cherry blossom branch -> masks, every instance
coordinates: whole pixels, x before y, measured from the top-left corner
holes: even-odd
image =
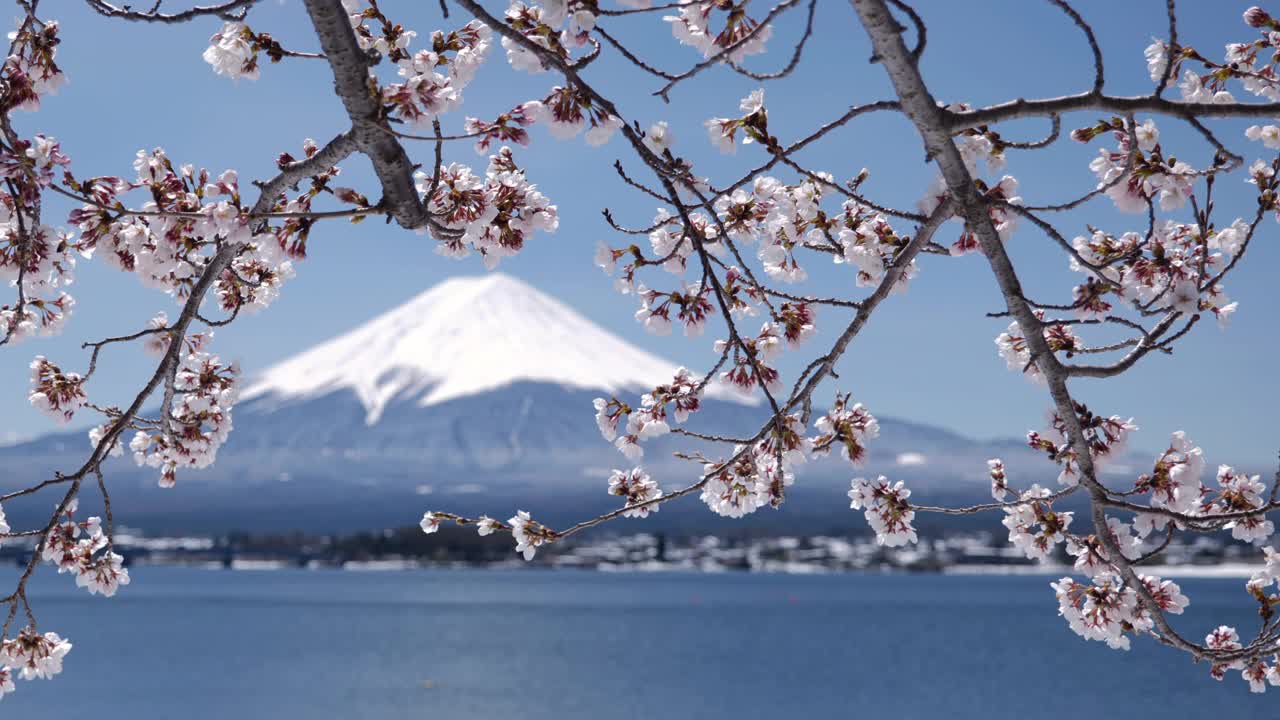
[[[341,0],[304,0],[323,51],[334,74],[334,89],[342,102],[352,123],[352,138],[360,151],[370,159],[384,192],[381,203],[398,224],[407,229],[415,229],[429,224],[428,214],[414,186],[412,175],[414,166],[386,124],[380,105],[374,101],[369,88],[369,68],[365,53],[360,48]]]
[[[1187,641],[1171,627],[1148,587],[1140,581],[1111,532],[1105,512],[1108,491],[1096,479],[1091,446],[1082,429],[1075,404],[1066,386],[1067,372],[1058,362],[1044,337],[1042,323],[1025,300],[1019,280],[992,222],[984,201],[976,191],[971,177],[951,137],[947,113],[934,101],[900,37],[883,0],[851,0],[902,103],[904,113],[914,122],[932,157],[939,167],[950,192],[969,225],[975,232],[1008,305],[1030,348],[1040,372],[1044,377],[1080,469],[1080,481],[1090,492],[1092,517],[1097,534],[1107,551],[1108,559],[1128,586],[1136,592],[1139,603],[1153,621],[1161,641],[1192,653],[1197,657],[1219,654],[1207,647]]]
[[[171,24],[187,22],[202,17],[213,16],[230,21],[238,21],[243,19],[250,8],[260,0],[229,0],[220,4],[205,6],[195,6],[187,10],[168,14],[158,12],[161,2],[157,1],[151,10],[145,12],[133,10],[128,5],[117,7],[103,0],[86,0],[87,5],[96,12],[103,16],[134,21],[154,22]]]
[[[718,50],[686,71],[675,75],[661,88],[652,94],[662,98],[665,102],[669,102],[669,92],[679,83],[695,76],[706,69],[729,58],[734,51],[742,47],[757,37],[775,19],[784,12],[799,4],[800,0],[785,0],[774,6],[756,26],[733,42]]]

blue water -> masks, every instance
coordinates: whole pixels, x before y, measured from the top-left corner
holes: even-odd
[[[1280,689],[1253,697],[1237,674],[1219,685],[1185,656],[1140,640],[1129,654],[1077,639],[1058,617],[1048,577],[968,577],[925,575],[831,575],[827,576],[638,574],[534,571],[440,571],[357,573],[330,571],[233,572],[171,568],[137,568],[133,583],[113,599],[90,597],[68,578],[46,575],[31,595],[42,628],[60,632],[76,644],[58,680],[24,682],[0,704],[0,716],[115,719],[476,718],[566,719],[769,718],[1198,718],[1229,708],[1231,718],[1271,718],[1280,714]],[[1240,580],[1187,580],[1182,585],[1194,604],[1179,627],[1198,637],[1220,622],[1235,622],[1243,634],[1257,630]]]

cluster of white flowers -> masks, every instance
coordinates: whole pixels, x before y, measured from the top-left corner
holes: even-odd
[[[494,142],[503,143],[511,142],[524,146],[530,144],[530,138],[526,128],[535,122],[532,111],[540,108],[541,102],[531,101],[517,106],[510,111],[500,115],[493,121],[483,121],[473,117],[466,117],[464,124],[465,133],[478,137],[474,147],[478,155],[488,152]]]
[[[532,519],[528,512],[519,509],[516,515],[507,521],[516,544],[516,551],[522,554],[526,561],[530,561],[535,556],[537,548],[547,543],[554,541],[555,535],[552,530]],[[486,525],[481,524],[481,534],[485,534]]]
[[[123,567],[123,557],[111,549],[109,540],[102,530],[100,517],[93,516],[79,523],[74,518],[78,503],[73,499],[62,512],[62,520],[45,535],[41,555],[43,560],[57,566],[59,573],[70,572],[75,576],[77,586],[86,588],[90,594],[100,594],[106,597],[113,597],[121,585],[128,585],[130,581],[128,570]]]
[[[660,504],[654,501],[663,496],[661,488],[640,466],[627,470],[614,470],[609,478],[608,494],[624,497],[627,510],[621,514],[625,517],[644,518],[660,509]]]
[[[771,395],[776,395],[783,389],[781,375],[777,370],[766,362],[777,357],[783,348],[782,335],[774,323],[764,323],[756,336],[739,338],[743,348],[731,344],[726,340],[717,340],[713,346],[714,351],[722,356],[728,353],[734,354],[731,366],[720,374],[720,381],[750,397],[758,387]]]
[[[590,42],[590,32],[596,27],[597,2],[585,0],[543,0],[542,5],[530,5],[518,0],[510,4],[505,14],[505,20],[511,28],[518,31],[533,44],[567,59],[569,50],[582,47]],[[507,54],[508,61],[514,69],[535,74],[543,72],[547,69],[536,54],[504,35],[501,42]]]
[[[231,408],[239,395],[239,363],[227,364],[204,350],[210,334],[190,336],[180,357],[174,383],[175,393],[169,413],[155,430],[138,430],[129,445],[137,465],[160,469],[160,487],[173,487],[178,468],[197,469],[209,466],[232,429]]]
[[[736,139],[738,130],[743,130],[743,144],[766,141],[768,137],[767,130],[767,110],[764,104],[764,89],[757,89],[741,100],[739,108],[743,115],[736,118],[710,118],[704,124],[712,143],[722,154],[732,154],[736,152]]]
[[[462,103],[462,91],[473,78],[478,68],[483,62],[491,45],[491,31],[488,25],[473,20],[465,26],[446,35],[438,31],[432,36],[432,49],[423,49],[399,61],[399,74],[406,81],[385,85],[381,91],[383,100],[392,107],[393,114],[419,128],[427,126],[439,115],[456,109]],[[409,38],[411,33],[404,33],[400,37]],[[402,49],[407,49],[407,39]]]
[[[210,38],[210,44],[202,56],[216,74],[225,75],[234,80],[245,78],[255,81],[260,76],[257,60],[257,51],[254,46],[254,33],[242,22],[228,22]]]
[[[1095,534],[1084,536],[1071,535],[1067,537],[1066,552],[1075,558],[1074,569],[1079,573],[1092,577],[1111,572],[1113,568],[1110,553],[1102,538]],[[1118,547],[1122,556],[1130,560],[1135,560],[1141,557],[1142,539],[1135,534],[1132,526],[1115,517],[1107,517],[1107,531],[1110,541]]]
[[[711,299],[713,288],[700,282],[685,282],[682,288],[668,292],[657,291],[641,285],[636,291],[636,296],[641,302],[641,307],[635,314],[635,318],[649,332],[656,335],[667,335],[671,333],[673,311],[677,322],[681,323],[685,337],[697,337],[702,334],[708,318],[716,312]]]
[[[917,533],[912,523],[915,514],[908,501],[911,492],[902,480],[893,484],[884,476],[879,476],[874,482],[863,478],[855,478],[848,493],[851,509],[862,509],[867,521],[875,533],[878,545],[895,547],[917,542]]]
[[[1181,208],[1190,196],[1198,171],[1183,161],[1165,157],[1159,144],[1159,132],[1154,122],[1149,119],[1131,129],[1125,121],[1116,120],[1072,132],[1072,137],[1079,141],[1086,142],[1108,131],[1112,133],[1117,143],[1116,149],[1100,148],[1098,156],[1089,164],[1098,179],[1098,189],[1106,187],[1106,193],[1120,210],[1133,213],[1146,212],[1149,203],[1158,202],[1160,209],[1168,211]],[[1137,141],[1137,148],[1131,146],[1130,128]]]
[[[1065,540],[1065,534],[1073,518],[1073,512],[1055,512],[1050,501],[1045,501],[1052,493],[1035,483],[1020,495],[1022,503],[1004,508],[1005,517],[1001,523],[1008,529],[1008,540],[1029,558],[1035,560],[1046,560],[1057,544]]]
[[[1116,415],[1106,417],[1094,414],[1077,402],[1076,411],[1082,432],[1088,444],[1093,464],[1099,465],[1122,451],[1130,434],[1138,429],[1132,418],[1125,419]],[[1047,455],[1048,459],[1062,467],[1058,480],[1060,484],[1069,486],[1078,484],[1080,471],[1076,451],[1069,443],[1064,420],[1054,410],[1050,417],[1050,428],[1043,433],[1034,431],[1028,432],[1027,438],[1028,446]]]
[[[1142,475],[1137,479],[1136,490],[1151,492],[1151,505],[1183,513],[1193,512],[1200,503],[1203,487],[1200,479],[1205,466],[1202,450],[1191,442],[1183,430],[1172,433],[1170,445],[1156,461],[1151,473]],[[1154,514],[1142,514],[1135,521],[1141,535],[1145,535],[1151,530],[1164,528],[1168,517]]]
[[[998,355],[1004,359],[1009,370],[1021,372],[1030,380],[1037,382],[1044,381],[1038,365],[1032,362],[1032,351],[1017,321],[1010,323],[1006,331],[995,338]],[[1051,351],[1055,353],[1073,353],[1082,347],[1079,339],[1068,324],[1051,323],[1044,326],[1042,336]],[[1036,312],[1043,320],[1043,312]]]
[[[1225,677],[1226,670],[1239,670],[1243,679],[1249,684],[1252,693],[1264,693],[1267,685],[1280,686],[1280,664],[1268,664],[1259,656],[1248,660],[1242,659],[1225,662],[1215,662],[1210,667],[1210,676],[1220,681]],[[1230,651],[1242,649],[1238,633],[1234,627],[1222,625],[1208,634],[1205,640],[1206,647],[1220,651]]]
[[[186,165],[176,170],[161,148],[149,152],[140,150],[133,164],[138,176],[132,183],[118,178],[96,178],[77,187],[97,203],[73,210],[69,218],[82,232],[75,247],[86,254],[101,250],[106,263],[120,270],[135,273],[144,285],[165,291],[179,300],[191,289],[218,248],[229,243],[238,248],[230,268],[219,277],[216,290],[224,309],[258,310],[278,297],[280,286],[295,273],[280,240],[268,233],[255,234],[246,210],[241,206],[237,173],[229,169],[215,178],[206,170]],[[151,199],[142,206],[143,211],[176,214],[157,216],[120,216],[98,206],[115,204],[121,194],[134,189],[147,189]]]
[[[729,460],[719,460],[704,463],[704,483],[700,498],[712,511],[724,516],[736,518],[752,513],[764,506],[779,508],[785,500],[786,488],[794,484],[794,468],[805,461],[813,446],[812,441],[804,435],[804,426],[798,413],[780,418],[762,440],[748,446],[736,445]]]
[[[392,23],[375,7],[365,7],[363,0],[342,0],[343,5],[349,16],[350,22],[360,48],[366,51],[372,51],[387,57],[393,61],[403,60],[408,54],[406,49],[416,36],[416,32],[404,28],[397,23]],[[370,20],[377,20],[381,25],[380,33],[376,34],[365,23]]]
[[[841,457],[855,464],[861,464],[866,460],[867,442],[877,438],[880,430],[877,419],[860,403],[850,404],[850,395],[846,393],[838,394],[830,410],[815,421],[814,426],[818,434],[812,440],[814,454],[827,454],[833,446],[839,448]]]
[[[41,97],[54,94],[66,83],[66,76],[56,64],[59,24],[55,21],[47,21],[38,25],[21,23],[18,29],[9,33],[10,54],[6,59],[2,70],[6,83],[4,111],[15,110],[35,111],[39,109]]]
[[[621,119],[609,113],[594,102],[586,92],[576,87],[555,86],[548,95],[541,99],[522,104],[523,112],[534,121],[544,124],[553,136],[559,139],[571,139],[586,129],[585,139],[590,146],[604,145],[623,124]]]
[[[455,163],[442,168],[439,179],[420,172],[415,176],[418,191],[424,194],[428,209],[450,230],[460,231],[462,235],[441,237],[436,251],[449,257],[464,258],[474,251],[480,253],[486,266],[491,269],[503,258],[517,254],[535,231],[554,232],[559,224],[557,210],[516,165],[509,148],[504,147],[492,156],[484,178],[477,177],[468,167]]]
[[[1103,572],[1093,577],[1090,584],[1080,583],[1067,576],[1051,584],[1059,603],[1059,614],[1066,619],[1070,628],[1085,639],[1105,642],[1110,648],[1128,650],[1131,641],[1126,633],[1139,634],[1150,632],[1154,624],[1150,614],[1140,605],[1136,589],[1126,586],[1115,573]],[[1143,575],[1138,577],[1163,612],[1180,615],[1190,603],[1177,584],[1157,577]]]
[[[896,234],[885,216],[851,200],[844,203],[841,224],[836,238],[843,252],[835,257],[835,261],[848,263],[857,269],[856,286],[861,287],[871,287],[879,284],[900,250],[906,245],[907,239]],[[896,292],[905,290],[908,282],[919,271],[913,259],[892,289]]]
[[[62,672],[62,660],[72,648],[72,644],[54,632],[38,633],[32,627],[21,631],[17,637],[0,640],[0,699],[5,693],[14,691],[13,674],[15,670],[23,680],[42,679],[50,679]]]
[[[594,400],[597,424],[605,440],[612,442],[633,463],[643,456],[642,441],[670,433],[669,419],[673,419],[677,424],[684,423],[690,414],[701,408],[701,383],[689,369],[680,366],[674,376],[672,382],[656,386],[651,392],[642,394],[640,408],[633,408],[615,398]],[[627,420],[620,434],[619,429],[623,416]]]
[[[50,362],[43,356],[37,356],[30,365],[31,373],[31,387],[28,398],[31,405],[50,417],[62,423],[70,422],[76,411],[87,401],[83,388],[84,378],[76,373],[63,373],[59,367]]]
[[[680,0],[682,6],[679,15],[665,16],[664,20],[670,23],[673,35],[680,43],[695,48],[706,57],[722,53],[729,62],[739,62],[746,57],[763,53],[772,34],[772,26],[768,24],[763,25],[749,17],[736,6],[708,0]],[[718,9],[731,11],[726,15],[724,27],[718,31],[710,28],[712,13]]]
[[[767,505],[778,506],[785,496],[785,488],[794,483],[794,474],[784,465],[780,467],[775,456],[758,453],[758,447],[734,446],[735,459],[728,462],[718,461],[704,465],[704,473],[707,478],[699,498],[714,512],[725,517],[740,518]]]
[[[1229,465],[1220,465],[1217,474],[1219,489],[1215,500],[1208,496],[1202,500],[1201,512],[1208,515],[1232,512],[1247,512],[1261,509],[1268,502],[1263,496],[1267,489],[1258,475],[1249,475],[1237,471]],[[1230,529],[1234,539],[1260,545],[1275,533],[1274,523],[1262,514],[1255,514],[1232,520],[1225,525],[1224,529]]]
[[[31,140],[17,139],[13,148],[0,152],[0,176],[14,192],[0,191],[0,280],[15,287],[21,283],[22,305],[0,304],[0,337],[15,343],[32,336],[57,334],[61,331],[75,304],[74,298],[62,289],[73,283],[76,254],[69,234],[61,229],[34,222],[43,192],[54,180],[56,172],[69,166],[70,161],[54,138],[36,134]]]

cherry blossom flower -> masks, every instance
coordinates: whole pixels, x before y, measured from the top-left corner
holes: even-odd
[[[629,470],[614,470],[609,479],[609,494],[623,497],[628,509],[622,513],[624,517],[644,518],[660,509],[660,504],[652,501],[662,497],[662,490],[640,466]]]
[[[27,398],[32,406],[61,423],[69,422],[80,407],[87,401],[83,388],[84,378],[76,373],[64,373],[58,366],[51,363],[43,356],[37,356],[30,365],[31,371],[31,390]]]
[[[1235,628],[1223,625],[1217,628],[1206,636],[1205,645],[1214,650],[1227,651],[1240,649],[1242,647],[1239,641],[1239,636]],[[1210,676],[1220,681],[1224,678],[1226,669],[1244,669],[1244,663],[1238,660],[1226,663],[1215,663],[1210,666]]]
[[[415,175],[417,189],[424,194],[429,209],[440,218],[444,227],[462,232],[461,236],[440,235],[437,253],[459,259],[468,256],[472,251],[479,252],[488,268],[496,267],[502,258],[517,254],[536,231],[554,232],[559,224],[557,209],[525,176],[524,171],[517,166],[509,147],[504,147],[491,157],[484,179],[479,178],[466,166],[451,164],[442,169],[438,179],[421,172]]]
[[[604,439],[611,442],[615,440],[621,419],[627,416],[630,411],[629,407],[615,398],[608,399],[598,398],[592,402],[596,410],[596,422]]]
[[[767,143],[770,139],[767,129],[767,112],[764,106],[764,89],[757,89],[741,100],[739,108],[744,114],[738,118],[711,118],[704,123],[712,143],[721,153],[732,154],[736,152],[736,139],[738,130],[743,130],[743,144],[758,142]]]
[[[160,487],[173,487],[178,468],[205,468],[215,461],[218,449],[225,443],[231,429],[231,409],[238,397],[240,369],[237,363],[225,364],[218,357],[201,349],[206,339],[198,336],[194,341],[189,337],[175,376],[175,394],[168,410],[168,418],[159,431],[138,431],[130,443],[136,464],[160,469]]]
[[[504,527],[500,522],[482,514],[477,522],[477,531],[480,536],[487,536],[498,530],[504,529]]]
[[[1127,627],[1131,627],[1137,618],[1138,606],[1136,593],[1130,588],[1124,587],[1117,576],[1110,574],[1101,574],[1093,579],[1093,585],[1085,585],[1066,577],[1051,585],[1059,601],[1059,614],[1066,619],[1070,628],[1085,639],[1104,642],[1113,649],[1129,650],[1130,639],[1124,634]]]
[[[862,464],[865,460],[867,443],[877,438],[880,430],[877,419],[859,403],[850,404],[850,394],[837,394],[831,409],[815,421],[814,428],[819,434],[812,439],[813,453],[818,454],[827,454],[833,446],[839,448],[841,457],[857,465]]]
[[[645,134],[644,143],[651,151],[660,156],[665,152],[671,149],[674,142],[674,136],[665,121],[654,123]]]
[[[1153,471],[1138,478],[1135,489],[1140,492],[1151,492],[1151,505],[1185,513],[1192,511],[1202,498],[1201,476],[1205,467],[1201,448],[1194,446],[1183,431],[1176,431],[1172,436],[1169,447],[1156,461]],[[1139,524],[1141,536],[1152,526],[1163,527],[1165,523],[1157,518]]]
[[[425,534],[431,534],[437,532],[444,517],[437,513],[428,511],[423,516],[420,522],[420,527]]]
[[[531,519],[529,512],[521,510],[513,517],[507,521],[510,526],[512,534],[516,541],[516,551],[522,554],[526,561],[532,560],[538,547],[554,540],[554,534],[550,529]]]
[[[745,57],[764,52],[766,43],[772,34],[772,27],[767,24],[762,26],[741,11],[733,10],[726,15],[724,28],[717,32],[709,26],[714,9],[732,9],[710,0],[681,0],[682,5],[679,16],[664,16],[664,20],[671,24],[673,36],[682,44],[690,46],[700,51],[707,57],[723,52],[730,62],[739,62]]]
[[[247,26],[239,22],[228,22],[210,38],[210,45],[203,53],[203,60],[211,65],[215,73],[228,76],[234,80],[245,78],[252,80],[258,79],[259,73],[257,62],[257,53],[252,44],[254,35]]]
[[[1273,125],[1260,126],[1258,125],[1253,125],[1247,128],[1245,135],[1248,139],[1254,141],[1262,141],[1265,147],[1272,149],[1280,149],[1280,127]]]
[[[725,517],[740,518],[780,499],[782,491],[794,480],[790,473],[778,467],[776,459],[768,455],[758,455],[749,448],[742,446],[734,446],[734,460],[704,463],[704,476],[706,480],[699,498],[714,512]]]
[[[987,461],[989,473],[992,482],[991,491],[992,497],[998,502],[1004,502],[1010,492],[1005,467],[1003,461],[998,458],[994,458]]]
[[[1073,512],[1054,512],[1051,502],[1045,500],[1052,493],[1038,485],[1034,484],[1018,498],[1025,503],[1003,508],[1006,516],[1002,522],[1009,532],[1008,540],[1031,559],[1045,561],[1057,544],[1065,540],[1065,534],[1072,521]]]
[[[874,481],[869,481],[864,478],[854,478],[849,494],[852,509],[864,509],[864,514],[876,535],[877,544],[889,547],[894,547],[917,542],[916,530],[911,524],[915,514],[907,500],[911,493],[901,480],[891,486],[887,477],[881,476]]]
[[[106,597],[113,597],[120,586],[130,584],[129,571],[123,567],[123,557],[113,552],[108,552],[85,566],[78,574],[76,581],[78,586],[84,587],[92,594],[100,594]]]
[[[50,679],[62,672],[62,660],[72,648],[72,644],[53,632],[39,634],[31,627],[20,632],[17,637],[0,641],[0,666],[18,670],[22,679]]]
[[[1266,502],[1262,497],[1266,489],[1258,475],[1251,476],[1238,472],[1229,465],[1221,465],[1218,470],[1217,477],[1220,488],[1216,501],[1207,496],[1202,499],[1201,511],[1205,514],[1228,512],[1245,512],[1262,508]],[[1223,528],[1232,530],[1232,537],[1238,540],[1260,544],[1270,537],[1275,531],[1274,523],[1261,514],[1257,514],[1230,521]]]

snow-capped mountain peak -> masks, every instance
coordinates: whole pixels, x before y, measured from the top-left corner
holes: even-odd
[[[643,390],[672,378],[676,365],[633,346],[591,322],[565,304],[511,276],[495,273],[477,277],[458,277],[440,283],[399,306],[342,335],[335,337],[263,371],[243,396],[284,403],[348,389],[355,393],[365,408],[369,425],[376,423],[389,402],[412,399],[424,407],[461,397],[491,391],[518,381],[546,382],[573,388],[613,392]],[[732,391],[711,386],[709,395],[727,397]]]

